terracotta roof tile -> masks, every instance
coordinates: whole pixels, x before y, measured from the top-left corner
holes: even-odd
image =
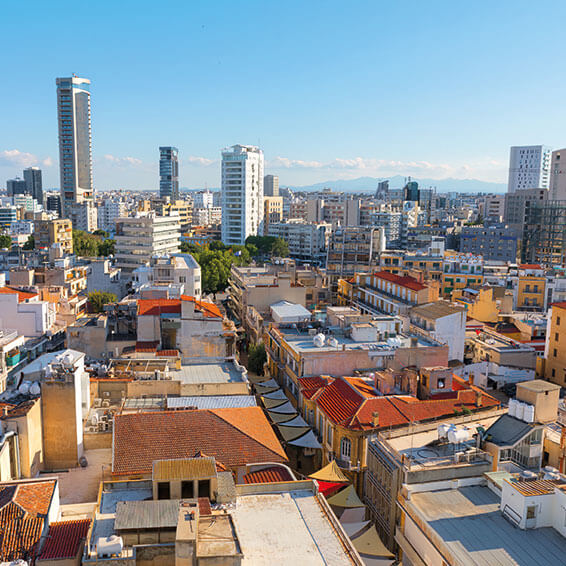
[[[157,357],[158,356],[165,357],[177,357],[180,355],[179,350],[173,349],[168,349],[166,350],[161,350],[156,352]]]
[[[519,267],[519,269],[528,270],[542,270],[542,266],[539,264],[520,264]]]
[[[200,312],[206,317],[215,318],[223,318],[222,314],[216,304],[196,299],[195,297],[186,295],[182,295],[181,298],[182,301],[189,301],[195,303],[195,309]]]
[[[18,294],[18,302],[23,302],[34,297],[38,297],[38,293],[29,292],[20,290],[14,287],[7,286],[0,287],[0,294]]]
[[[248,407],[233,409],[170,411],[117,415],[114,424],[113,459],[113,474],[150,474],[154,460],[193,457],[198,451],[214,457],[228,468],[233,469],[249,463],[272,462],[283,462],[287,459],[285,453],[260,407]]]
[[[138,311],[138,316],[158,316],[161,314],[181,314],[181,303],[179,299],[138,299],[137,303]]]
[[[159,341],[137,341],[135,347],[135,352],[140,353],[149,353],[156,352],[157,348],[159,345]]]
[[[410,276],[401,276],[385,271],[375,272],[374,275],[379,278],[385,280],[406,288],[417,291],[420,291],[427,288],[426,286],[420,283],[414,278]]]
[[[246,473],[243,477],[245,484],[264,483],[270,483],[292,481],[294,481],[288,470],[281,466],[274,466],[266,468],[260,470]]]
[[[66,559],[76,557],[80,549],[81,543],[86,537],[91,523],[90,519],[51,523],[49,530],[46,542],[40,556],[40,560]]]

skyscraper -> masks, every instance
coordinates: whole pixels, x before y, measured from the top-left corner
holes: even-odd
[[[279,196],[279,177],[274,175],[266,175],[264,178],[264,197],[275,197]]]
[[[222,242],[228,245],[239,245],[244,244],[247,236],[258,235],[263,218],[263,178],[264,162],[263,151],[255,146],[235,145],[230,148],[226,148],[222,153]]]
[[[160,177],[160,198],[169,197],[170,201],[173,202],[179,198],[179,184],[178,177],[179,173],[178,164],[178,149],[174,147],[159,147],[160,157],[159,167]]]
[[[509,179],[508,177],[508,193],[512,193],[518,190],[525,189],[541,188],[548,189],[549,187],[551,160],[551,149],[543,145],[537,145],[535,146],[513,146],[510,150]]]
[[[22,178],[16,177],[15,179],[11,179],[6,181],[7,192],[8,196],[13,196],[19,194],[26,194],[27,190],[26,189],[26,182]]]
[[[550,187],[550,194],[549,196],[550,200],[566,200],[566,149],[560,149],[552,152],[551,164]]]
[[[26,192],[31,195],[36,199],[39,204],[43,204],[42,176],[41,168],[35,167],[30,167],[25,169],[23,173],[26,186]]]
[[[92,199],[93,195],[91,136],[90,80],[74,76],[67,78],[56,78],[57,93],[59,140],[60,182],[62,213],[63,217],[70,217],[71,207],[75,204],[80,204],[86,200]]]

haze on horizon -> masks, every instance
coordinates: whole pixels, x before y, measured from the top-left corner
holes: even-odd
[[[0,187],[28,166],[39,165],[44,170],[44,187],[59,187],[55,78],[73,73],[91,79],[94,176],[96,189],[158,187],[158,145],[174,145],[180,149],[180,183],[187,187],[220,186],[220,150],[235,143],[259,144],[266,154],[266,172],[280,175],[281,185],[302,186],[329,180],[400,175],[432,179],[473,179],[501,183],[506,181],[510,145],[546,144],[556,148],[566,146],[566,116],[557,110],[566,85],[564,73],[551,73],[550,53],[558,51],[566,5],[555,2],[481,2],[466,6],[442,1],[393,3],[385,2],[269,3],[249,2],[239,11],[226,1],[212,3],[172,2],[166,8],[153,2],[46,3],[33,0],[24,4],[7,4],[2,8],[4,46],[12,46],[14,55],[3,57],[4,81],[0,93]]]

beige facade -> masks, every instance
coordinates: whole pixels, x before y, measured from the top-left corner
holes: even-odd
[[[60,247],[64,254],[73,254],[72,222],[68,219],[56,219],[54,220],[36,220],[34,228],[35,245],[36,249],[43,248],[50,248],[55,245]]]
[[[269,224],[274,223],[280,222],[283,217],[283,197],[276,196],[264,197],[264,217],[263,232],[266,236],[268,233]]]

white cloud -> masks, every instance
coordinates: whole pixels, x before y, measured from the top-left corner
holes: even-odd
[[[10,150],[5,150],[0,152],[0,165],[23,167],[28,167],[40,164],[40,159],[36,155],[15,149]]]
[[[51,157],[48,157],[44,159],[43,158],[42,165],[45,167],[49,167],[53,166],[53,161]]]
[[[278,156],[274,159],[269,161],[268,163],[270,167],[280,167],[289,169],[296,168],[302,168],[313,169],[324,168],[325,164],[321,162],[315,161],[296,160]]]
[[[105,154],[104,159],[108,162],[118,166],[138,166],[143,164],[142,160],[134,157],[129,156],[123,157],[119,157],[109,154]]]
[[[186,158],[186,162],[192,165],[195,165],[208,166],[218,161],[211,159],[207,158],[198,156],[188,156],[190,157]]]

